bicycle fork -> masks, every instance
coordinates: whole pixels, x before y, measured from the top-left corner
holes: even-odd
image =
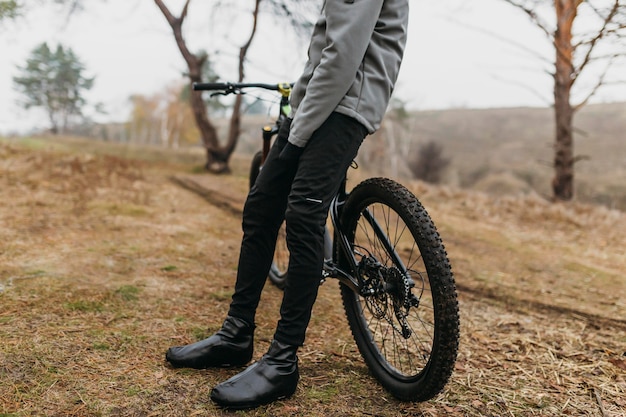
[[[341,210],[346,201],[347,195],[345,191],[345,179],[339,192],[331,202],[330,213],[331,219],[335,233],[335,243],[336,247],[333,248],[333,255],[331,259],[325,259],[323,270],[323,280],[329,277],[335,278],[356,292],[363,296],[373,295],[375,290],[367,286],[362,275],[367,269],[371,269],[373,260],[380,267],[381,265],[370,257],[363,256],[363,259],[357,261],[354,251],[353,245],[350,244],[348,238],[342,230],[340,219]],[[396,267],[402,275],[408,282],[409,287],[413,287],[414,283],[406,267],[387,236],[378,222],[367,208],[362,214],[386,250]],[[348,271],[346,271],[339,267],[337,260],[337,252],[340,251],[348,261]],[[354,271],[354,273],[347,272],[349,271]]]

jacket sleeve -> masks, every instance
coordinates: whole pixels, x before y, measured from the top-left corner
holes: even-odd
[[[293,145],[304,147],[312,135],[336,108],[352,85],[366,52],[380,14],[384,0],[326,0],[324,10],[326,21],[325,44],[319,65],[315,69],[313,74],[307,86],[305,94],[293,118],[289,139]]]

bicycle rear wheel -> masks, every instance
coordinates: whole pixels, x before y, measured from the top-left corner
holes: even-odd
[[[350,194],[342,211],[341,226],[349,241],[358,264],[357,271],[351,271],[365,282],[360,295],[342,283],[341,292],[346,315],[357,346],[372,374],[396,398],[407,401],[425,401],[432,398],[441,391],[451,376],[457,356],[459,333],[458,305],[455,285],[449,261],[440,237],[429,215],[413,194],[396,182],[380,177],[361,182]],[[346,255],[339,252],[338,258],[341,268],[350,268]]]

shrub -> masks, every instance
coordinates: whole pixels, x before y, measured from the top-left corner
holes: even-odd
[[[443,156],[443,147],[434,141],[430,141],[421,145],[418,149],[416,154],[409,162],[409,167],[415,178],[431,183],[439,183],[445,170],[450,163],[450,159]]]

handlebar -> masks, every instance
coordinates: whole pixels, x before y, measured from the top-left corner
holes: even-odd
[[[242,89],[251,88],[259,88],[272,91],[279,91],[284,96],[289,97],[293,83],[279,83],[275,84],[255,83],[238,83],[222,82],[220,83],[193,83],[193,91],[216,91],[225,95],[237,93],[240,93]]]
[[[279,90],[279,84],[248,83],[234,83],[227,82],[223,83],[193,83],[193,90],[200,91],[216,91],[221,90],[225,91],[238,90],[245,88],[260,88],[268,90],[277,91]]]

